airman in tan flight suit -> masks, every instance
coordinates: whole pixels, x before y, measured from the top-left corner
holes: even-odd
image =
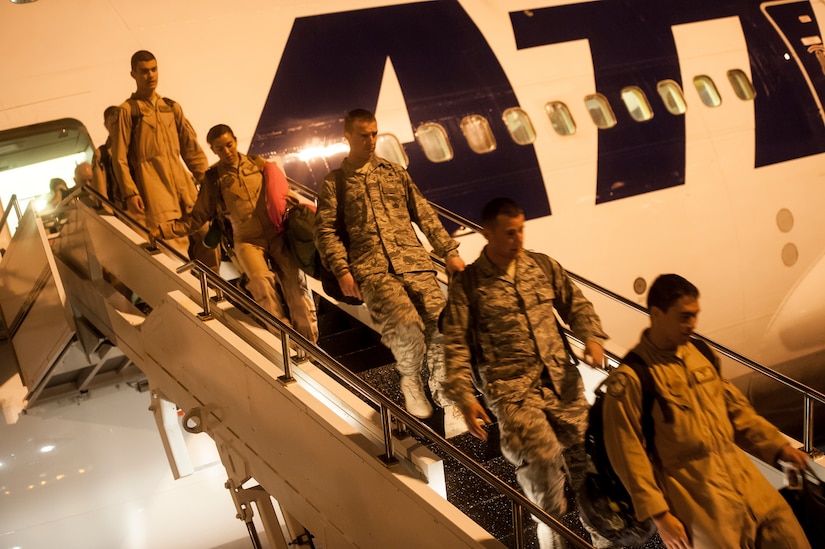
[[[237,151],[237,140],[229,125],[219,124],[210,129],[207,138],[212,150],[220,159],[207,173],[197,200],[191,212],[179,219],[162,223],[151,231],[154,238],[172,238],[189,234],[217,215],[226,215],[231,223],[234,243],[233,250],[242,270],[249,279],[247,286],[255,301],[276,317],[291,325],[308,340],[317,342],[318,330],[313,305],[307,295],[305,278],[287,245],[283,233],[277,230],[267,211],[263,162],[255,163],[252,158]],[[288,316],[282,303],[278,284],[288,307]],[[267,259],[272,261],[271,269]]]
[[[133,55],[131,61],[131,76],[136,81],[137,89],[128,100],[119,106],[118,127],[113,136],[111,149],[113,168],[129,213],[138,221],[149,227],[178,218],[192,209],[198,193],[195,183],[200,183],[208,166],[206,156],[197,141],[196,133],[184,115],[180,104],[157,95],[158,71],[157,61],[152,53],[142,50]],[[218,251],[205,248],[201,242],[209,226],[203,226],[194,240],[193,257],[214,268],[219,265]],[[189,238],[180,238],[169,241],[184,256],[188,256]],[[181,162],[181,158],[191,172],[190,176]]]
[[[690,342],[699,310],[698,291],[694,285],[677,274],[659,276],[650,289],[648,299],[651,324],[634,350],[650,368],[656,391],[672,414],[668,420],[658,398],[651,411],[654,424],[653,461],[645,446],[641,420],[642,396],[640,380],[629,366],[621,366],[609,375],[603,413],[605,446],[612,466],[631,495],[638,520],[653,519],[667,549],[727,549],[810,548],[804,532],[784,499],[748,457],[743,448],[772,466],[780,459],[803,469],[809,458],[804,452],[792,447],[781,433],[755,411],[742,393],[721,376],[713,364]]]

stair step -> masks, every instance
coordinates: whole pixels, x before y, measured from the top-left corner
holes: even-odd
[[[394,359],[389,351],[384,346],[372,346],[355,351],[337,355],[329,351],[326,351],[340,362],[354,373],[360,373],[364,371],[389,364],[394,364]]]
[[[395,402],[404,404],[398,383],[400,379],[392,354],[380,341],[380,335],[373,330],[322,299],[318,307],[319,328],[322,335],[318,345],[349,369]],[[423,440],[444,462],[447,500],[476,522],[507,547],[513,547],[512,506],[509,499],[479,480],[476,476],[435,446]],[[498,439],[498,427],[495,423],[487,427],[489,442],[481,441],[466,433],[450,438],[450,442],[516,490],[521,490],[516,480],[514,467],[501,455]],[[561,518],[564,523],[583,538],[588,539],[586,532],[580,523],[570,491],[567,489],[569,512]],[[523,532],[526,549],[537,549],[536,526],[529,514],[525,514]],[[443,412],[442,408],[434,407],[433,417],[422,421],[439,434],[444,435]],[[657,549],[665,547],[657,535],[643,549]],[[423,374],[426,395],[432,400],[427,382],[427,372]]]

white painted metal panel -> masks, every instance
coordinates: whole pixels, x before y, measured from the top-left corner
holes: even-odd
[[[0,308],[8,326],[23,381],[31,393],[72,338],[75,330],[74,322],[43,225],[30,206],[23,217],[2,261],[0,272]]]
[[[388,469],[377,457],[381,449],[297,382],[285,386],[276,379],[280,369],[266,360],[217,320],[203,322],[197,318],[198,307],[178,291],[165,297],[140,328],[146,352],[141,367],[152,385],[163,391],[164,396],[188,411],[199,406],[204,427],[225,455],[232,455],[230,477],[253,477],[328,547],[501,547],[500,543],[446,500],[415,473],[401,464]]]

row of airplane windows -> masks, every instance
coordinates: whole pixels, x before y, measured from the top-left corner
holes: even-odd
[[[440,123],[428,122],[419,126],[415,132],[416,139],[421,146],[428,160],[435,163],[445,162],[453,159],[453,149],[446,130]],[[460,127],[469,147],[477,154],[485,154],[496,150],[497,143],[487,118],[478,114],[470,114],[461,119]],[[519,107],[505,109],[502,118],[512,140],[519,145],[531,145],[536,139],[535,128],[528,114]],[[645,93],[638,86],[628,86],[621,91],[621,99],[631,118],[638,123],[653,119],[654,111]],[[617,119],[608,99],[600,93],[585,96],[584,102],[593,124],[600,129],[608,129],[617,125]],[[545,104],[545,111],[554,130],[559,136],[569,136],[576,133],[577,127],[568,105],[560,101],[551,101]],[[657,92],[665,108],[671,115],[678,116],[686,113],[687,105],[683,91],[676,81],[664,80],[657,84]],[[383,134],[378,137],[377,148],[381,156],[407,167],[408,160],[403,148],[397,138],[391,134]],[[718,88],[710,76],[700,75],[693,78],[693,84],[703,104],[708,107],[718,107],[722,101]],[[744,102],[754,99],[755,91],[749,78],[742,70],[734,69],[727,72],[727,77],[736,96]]]

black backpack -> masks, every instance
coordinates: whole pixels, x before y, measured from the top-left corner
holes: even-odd
[[[316,215],[315,210],[305,204],[299,204],[289,208],[285,214],[284,221],[284,228],[287,245],[292,252],[300,268],[308,275],[321,281],[323,288],[327,295],[339,301],[352,305],[359,305],[364,302],[354,297],[344,295],[336,277],[323,263],[314,241],[314,230]],[[343,170],[335,169],[337,206],[336,219],[336,232],[347,250],[349,246],[348,234],[343,224],[344,187]]]
[[[611,465],[605,448],[603,436],[604,426],[603,422],[604,392],[601,384],[595,391],[595,401],[589,412],[589,421],[585,436],[585,449],[595,471],[587,473],[578,497],[579,515],[585,523],[614,544],[626,546],[642,546],[657,532],[653,520],[637,521],[629,494]],[[640,380],[642,393],[642,430],[649,457],[653,457],[654,422],[651,413],[654,400],[660,404],[666,423],[673,422],[672,411],[666,401],[656,392],[654,382],[648,366],[638,354],[630,351],[621,362],[631,367]],[[719,371],[719,364],[709,346],[701,340],[690,339],[694,345]]]

